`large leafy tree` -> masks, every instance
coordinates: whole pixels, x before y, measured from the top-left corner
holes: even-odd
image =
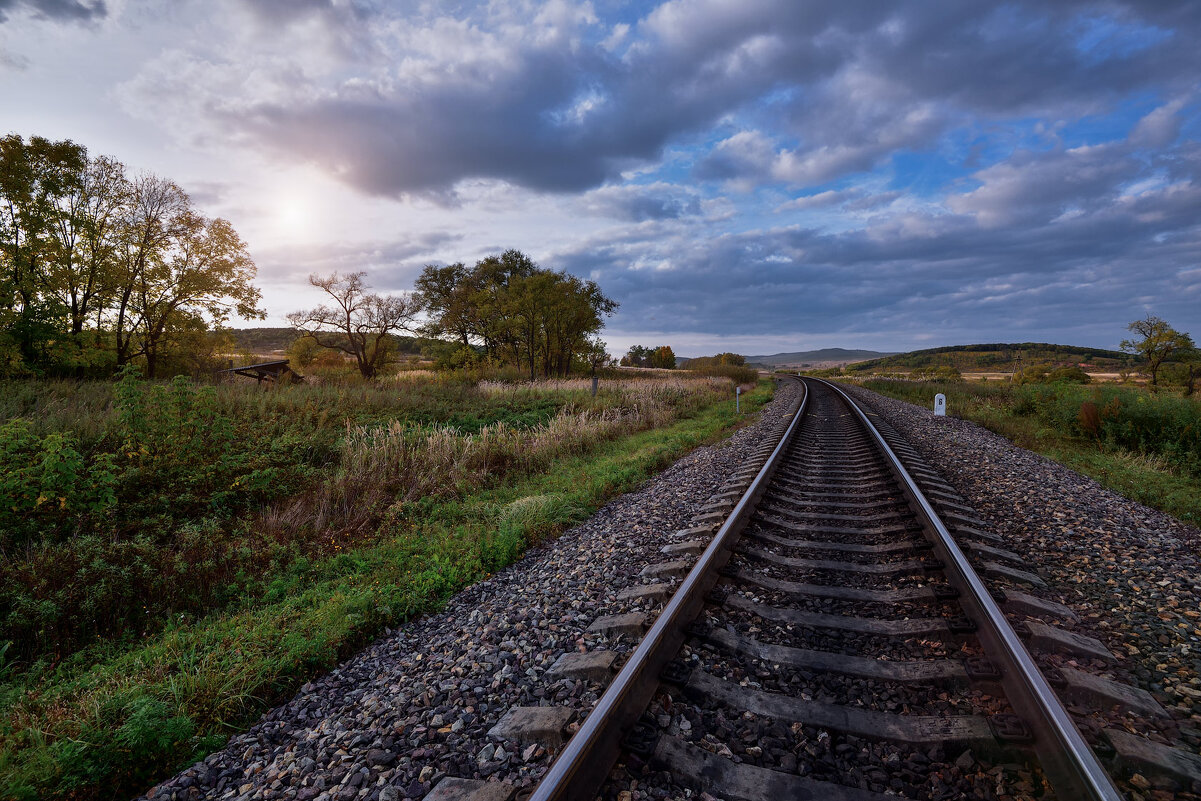
[[[110,314],[116,345],[117,364],[122,365],[141,355],[143,350],[139,333],[147,328],[146,315],[148,311],[141,303],[153,297],[149,285],[152,279],[150,273],[165,257],[173,242],[182,235],[186,227],[184,221],[191,210],[187,194],[171,181],[151,175],[143,175],[132,183],[118,244],[112,292],[114,297]]]
[[[59,243],[60,257],[49,269],[48,290],[65,309],[69,317],[70,331],[77,353],[82,354],[88,343],[83,340],[84,330],[93,317],[98,317],[111,297],[117,278],[118,253],[130,197],[130,186],[121,163],[106,156],[88,161],[55,221],[54,233]]]
[[[540,267],[521,251],[511,250],[484,258],[470,269],[461,263],[445,266],[427,265],[415,285],[429,317],[425,334],[452,338],[464,347],[481,346],[486,358],[494,362],[520,365],[528,370],[532,379],[539,375],[567,375],[575,362],[587,362],[595,348],[589,341],[603,328],[603,318],[614,313],[618,304],[605,296],[594,282]]]
[[[676,365],[676,357],[670,346],[664,345],[656,348],[650,358],[650,366],[658,368],[669,369],[675,369]]]
[[[667,345],[663,345],[652,348],[639,345],[633,345],[619,363],[624,366],[661,368],[666,369],[676,369],[676,357],[671,347]]]
[[[260,292],[251,282],[255,274],[255,266],[242,241],[228,221],[220,218],[209,219],[189,210],[174,222],[178,229],[170,248],[157,254],[140,273],[136,289],[137,307],[140,313],[137,331],[148,374],[155,377],[164,344],[170,341],[172,332],[194,327],[196,319],[204,319],[220,328],[233,313],[243,318],[263,318],[266,314],[258,308]]]
[[[473,338],[479,338],[482,333],[482,324],[472,297],[480,288],[471,271],[460,262],[442,267],[434,265],[427,266],[414,284],[425,310],[430,317],[430,322],[422,330],[431,335],[446,334],[465,347],[469,347]]]
[[[384,296],[367,291],[365,270],[344,275],[335,272],[328,276],[310,275],[309,284],[325,292],[333,302],[333,306],[321,305],[311,310],[292,312],[287,318],[292,326],[322,347],[342,351],[353,358],[362,376],[369,379],[375,378],[391,357],[390,336],[397,332],[412,329],[413,321],[420,309],[420,298],[414,295]]]
[[[51,343],[62,322],[63,308],[57,298],[45,290],[55,263],[69,256],[55,233],[61,217],[70,213],[70,199],[78,190],[87,157],[85,148],[67,140],[56,142],[34,136],[27,142],[19,135],[11,134],[0,138],[0,258],[2,265],[0,276],[0,322],[10,338],[9,346],[16,350],[11,356],[30,366],[39,367],[47,360]]]
[[[1136,334],[1136,338],[1121,341],[1121,350],[1139,355],[1147,361],[1147,369],[1150,375],[1152,388],[1157,386],[1158,373],[1162,364],[1175,353],[1190,350],[1195,345],[1188,334],[1177,331],[1165,321],[1149,314],[1146,318],[1132,322],[1128,326],[1128,330]]]

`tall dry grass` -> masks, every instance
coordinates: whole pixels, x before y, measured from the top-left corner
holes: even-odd
[[[384,508],[396,502],[426,497],[453,497],[469,494],[506,475],[534,473],[545,469],[556,459],[589,451],[598,444],[628,433],[666,425],[729,394],[729,380],[680,376],[657,380],[607,381],[602,398],[590,399],[590,380],[580,379],[518,384],[485,381],[477,385],[482,392],[495,396],[546,392],[579,393],[579,402],[571,401],[546,423],[528,428],[501,422],[485,426],[476,433],[464,433],[449,425],[431,428],[397,420],[382,426],[348,426],[341,444],[338,474],[311,491],[265,509],[258,528],[265,536],[284,541],[292,538],[296,527],[322,532],[332,540],[352,540],[372,530]]]
[[[729,380],[722,377],[700,376],[692,374],[669,371],[661,371],[652,377],[644,376],[614,379],[606,377],[598,383],[599,392],[623,395],[662,397],[674,394],[690,394],[696,392],[707,392],[714,388],[723,388],[729,386]],[[591,378],[579,378],[542,380],[534,383],[514,383],[486,380],[480,381],[477,385],[482,392],[492,395],[503,395],[531,391],[572,392],[591,392]]]

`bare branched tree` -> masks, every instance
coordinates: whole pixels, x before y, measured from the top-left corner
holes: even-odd
[[[342,351],[352,356],[363,378],[373,379],[392,357],[389,335],[401,331],[412,331],[411,323],[421,308],[419,300],[413,295],[384,296],[366,291],[365,272],[356,272],[344,276],[335,272],[328,276],[310,275],[309,283],[327,293],[333,300],[334,306],[321,305],[312,310],[291,313],[287,317],[290,324],[322,347]]]

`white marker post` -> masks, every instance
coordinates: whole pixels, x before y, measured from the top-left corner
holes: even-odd
[[[740,403],[741,387],[737,385],[736,390],[736,413],[740,415]]]
[[[934,402],[934,412],[936,416],[946,416],[946,398],[944,394],[939,393],[935,395]]]

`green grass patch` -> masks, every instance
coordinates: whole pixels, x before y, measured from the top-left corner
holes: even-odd
[[[37,663],[18,675],[0,676],[0,796],[19,798],[125,798],[217,748],[263,710],[390,627],[437,608],[454,592],[513,562],[529,547],[584,519],[611,497],[632,489],[694,447],[723,438],[771,399],[771,383],[764,381],[742,398],[744,415],[735,415],[733,400],[712,403],[673,424],[597,443],[585,451],[562,456],[534,475],[518,475],[458,498],[426,498],[396,503],[386,510],[371,544],[331,556],[295,559],[277,572],[262,596],[243,608],[171,625],[137,644],[102,639],[57,664]]]
[[[1015,387],[1005,383],[925,382],[874,379],[861,382],[861,386],[886,396],[931,408],[935,393],[946,394],[949,414],[977,423],[1027,449],[1040,453],[1098,481],[1111,490],[1194,525],[1201,525],[1201,402],[1166,392],[1153,394],[1139,388],[1062,384]]]
[[[323,559],[373,536],[381,511],[399,496],[463,494],[512,473],[539,471],[563,450],[585,450],[594,442],[673,419],[730,391],[699,378],[632,379],[622,375],[605,375],[594,398],[588,379],[513,384],[485,374],[439,373],[408,374],[370,384],[283,386],[267,391],[248,385],[201,386],[181,376],[169,382],[148,382],[127,371],[116,382],[18,381],[0,383],[0,645],[9,641],[9,660],[60,660],[100,639],[138,638],[183,615],[187,620],[235,607],[247,596],[257,596],[295,559]]]

